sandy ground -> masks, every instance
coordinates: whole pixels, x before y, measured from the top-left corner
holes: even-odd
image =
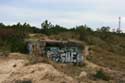
[[[0,83],[16,83],[16,81],[18,81],[29,80],[33,82],[31,83],[76,83],[76,81],[72,78],[68,76],[63,73],[58,71],[52,66],[48,64],[42,63],[31,65],[26,66],[26,64],[25,66],[26,61],[22,59],[14,59],[10,58],[12,59],[0,59]]]
[[[30,65],[26,65],[27,61],[28,60],[24,58],[21,56],[25,56],[23,54],[13,53],[7,58],[0,57],[0,83],[108,83],[110,82],[101,81],[103,80],[98,80],[85,79],[88,73],[91,73],[88,71],[89,72],[85,71],[81,72],[80,77],[83,80],[86,82],[79,82],[78,80],[74,79],[70,76],[67,75],[62,72],[61,72],[53,67],[51,64],[43,63],[39,63]],[[84,62],[86,63],[86,67],[83,69],[86,69],[92,71],[90,72],[95,71],[101,68],[103,69],[111,75],[113,75],[113,77],[118,77],[115,79],[119,80],[121,79],[125,80],[124,75],[125,75],[124,73],[120,74],[122,72],[115,71],[101,67],[88,61]],[[115,80],[109,83],[125,83],[125,81],[120,81],[116,82]],[[22,82],[24,81],[30,81],[28,82]],[[84,80],[88,80],[86,81]]]
[[[0,83],[2,83],[2,81],[7,80],[5,79],[9,78],[12,73],[13,72],[17,70],[17,69],[22,67],[23,66],[23,62],[25,61],[21,60],[7,60],[7,62],[5,58],[5,61],[0,61]],[[17,65],[18,63],[18,65],[16,68],[13,66]]]

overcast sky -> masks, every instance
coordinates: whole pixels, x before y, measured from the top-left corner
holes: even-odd
[[[117,28],[118,26],[118,17],[121,16],[122,20],[122,30],[125,30],[125,0],[0,0],[0,22],[2,22],[6,24],[15,24],[18,22],[24,23],[25,22],[30,23],[30,24],[35,26],[40,27],[41,22],[42,22],[47,19],[53,23],[54,24],[58,24],[69,28],[78,25],[86,24],[94,29],[103,26],[109,26],[113,28]]]

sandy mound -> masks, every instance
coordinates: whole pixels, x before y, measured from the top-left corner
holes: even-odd
[[[10,77],[10,74],[14,71],[23,66],[24,61],[22,60],[10,60],[6,61],[7,60],[0,62],[0,83],[9,77]],[[15,66],[18,64],[18,66],[16,68]]]
[[[105,73],[111,77],[110,82],[111,83],[123,83],[125,82],[124,79],[125,79],[124,76],[125,74],[122,72],[114,71],[108,68],[102,67],[91,62],[87,61],[85,61],[86,65],[82,67],[82,66],[77,67],[79,66],[70,65],[69,63],[69,65],[50,63],[48,64],[43,61],[45,63],[41,63],[33,64],[34,65],[28,64],[27,66],[27,62],[26,55],[21,54],[17,53],[12,53],[6,58],[7,57],[0,58],[0,83],[107,83],[109,82],[101,79],[99,79],[94,77],[98,70],[102,69]]]
[[[0,83],[17,83],[15,82],[19,83],[16,81],[22,81],[26,80],[24,81],[29,80],[33,82],[31,83],[77,83],[73,80],[74,79],[58,71],[52,66],[48,64],[41,63],[33,65],[25,66],[24,67],[25,61],[23,60],[9,60],[7,61],[6,61],[1,64],[0,65],[1,66],[0,69]]]

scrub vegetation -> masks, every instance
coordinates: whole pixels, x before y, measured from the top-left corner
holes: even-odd
[[[32,33],[32,38],[39,38],[43,39],[47,37],[50,39],[63,40],[77,40],[81,41],[85,44],[89,46],[90,46],[93,51],[92,56],[88,59],[91,61],[99,65],[113,69],[123,71],[125,71],[125,65],[124,67],[125,61],[125,33],[119,30],[114,30],[112,31],[110,27],[106,26],[101,27],[94,30],[86,25],[81,25],[74,27],[65,27],[58,25],[54,25],[50,22],[46,20],[42,23],[41,24],[41,28],[38,28],[29,24],[25,23],[24,24],[18,23],[14,25],[6,25],[2,23],[0,23],[0,51],[3,52],[16,52],[27,53],[25,39],[30,38]]]

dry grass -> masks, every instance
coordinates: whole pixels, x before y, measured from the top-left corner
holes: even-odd
[[[100,48],[96,48],[95,50],[94,48],[94,52],[93,55],[90,60],[91,61],[101,66],[107,67],[111,69],[125,72],[125,56],[121,56],[113,53]]]

